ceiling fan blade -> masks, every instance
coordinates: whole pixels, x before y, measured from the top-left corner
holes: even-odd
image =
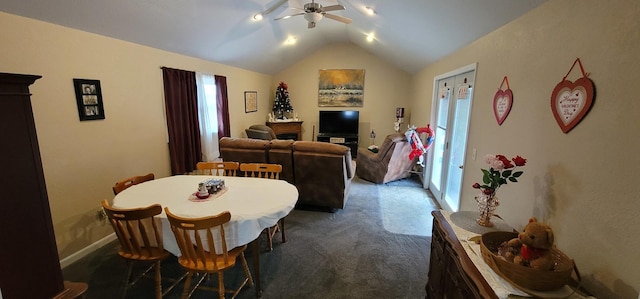
[[[345,7],[342,5],[331,5],[329,6],[324,6],[323,5],[322,10],[326,12],[328,11],[345,10]]]
[[[281,17],[273,19],[275,20],[279,20],[291,18],[291,17],[300,15],[304,15],[306,13],[296,13],[298,14],[294,14]]]
[[[289,0],[280,0],[278,1],[268,8],[264,10],[261,14],[264,16],[265,16],[272,12],[276,9],[278,8],[288,1]]]
[[[347,24],[349,24],[353,21],[349,18],[348,18],[331,14],[326,13],[325,15],[324,13],[324,17],[338,21]]]

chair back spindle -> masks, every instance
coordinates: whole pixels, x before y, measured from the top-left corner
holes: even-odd
[[[236,176],[236,173],[239,168],[239,162],[233,162],[229,161],[227,162],[200,162],[196,164],[196,174],[204,175],[223,176]]]
[[[261,178],[276,179],[276,180],[280,179],[280,174],[282,171],[282,166],[279,164],[254,163],[253,163],[241,163],[240,166],[240,171],[244,173],[245,177],[254,177]]]

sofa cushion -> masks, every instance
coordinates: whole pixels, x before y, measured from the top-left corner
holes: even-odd
[[[343,209],[348,198],[348,192],[353,175],[350,148],[341,145],[321,142],[305,141],[297,141],[293,143],[294,168],[296,183],[300,196],[299,203]]]
[[[268,151],[268,163],[278,164],[282,165],[282,172],[280,176],[283,179],[292,184],[295,184],[294,168],[292,152],[293,152],[293,140],[281,140],[275,139],[271,140]]]
[[[219,140],[220,154],[223,161],[233,161],[243,163],[268,163],[267,153],[270,141],[257,139],[224,137]]]
[[[345,155],[348,151],[350,154],[350,148],[342,145],[330,143],[323,142],[305,141],[296,141],[294,144],[294,150],[297,151],[312,152],[319,153],[341,155]]]
[[[219,140],[220,147],[231,148],[254,149],[258,149],[265,150],[269,146],[270,142],[265,140],[245,138],[240,138],[224,137]]]

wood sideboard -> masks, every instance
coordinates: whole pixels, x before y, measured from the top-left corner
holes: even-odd
[[[493,298],[497,299],[498,297],[468,256],[454,232],[452,228],[440,211],[437,210],[432,212],[434,218],[433,223],[430,260],[428,279],[426,286],[426,298],[435,299],[447,298],[448,299],[458,298],[462,299],[475,298]]]
[[[297,140],[302,140],[302,125],[303,121],[285,121],[279,122],[266,122],[266,125],[270,127],[274,132],[277,136],[283,134],[297,134]]]

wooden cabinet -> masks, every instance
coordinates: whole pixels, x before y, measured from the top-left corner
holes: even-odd
[[[498,298],[496,294],[482,276],[468,256],[456,236],[453,230],[440,211],[432,211],[433,219],[433,226],[431,247],[430,266],[426,288],[427,298],[436,299],[445,298],[449,299],[454,298],[466,299],[471,298]]]
[[[42,76],[0,73],[0,140],[4,141],[0,153],[0,163],[2,167],[0,174],[0,189],[2,193],[0,215],[0,268],[0,297],[7,299],[20,298],[79,298],[86,290],[86,283],[64,283],[58,255],[36,132],[30,97],[29,86]]]
[[[270,127],[274,132],[279,139],[293,139],[295,138],[287,137],[295,135],[296,136],[295,140],[302,140],[302,129],[301,124],[302,126],[303,121],[287,121],[285,122],[267,122],[266,125]],[[285,137],[281,135],[289,135]]]

